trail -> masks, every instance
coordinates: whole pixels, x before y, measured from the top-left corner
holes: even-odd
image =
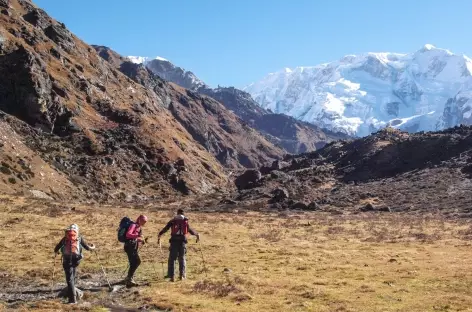
[[[84,297],[88,300],[80,300],[78,305],[99,306],[107,307],[111,311],[138,311],[136,308],[126,308],[120,305],[121,299],[127,295],[142,287],[150,286],[150,281],[144,281],[137,287],[128,288],[120,281],[111,283],[112,289],[110,289],[108,284],[101,281],[97,278],[86,281],[78,281],[76,287],[84,293]],[[52,289],[43,283],[31,283],[20,285],[17,283],[2,283],[4,291],[0,292],[0,302],[6,303],[7,307],[13,307],[22,303],[26,304],[41,301],[54,300],[63,297],[61,293],[65,291],[66,283],[59,283]],[[144,306],[139,308],[139,311],[150,310]],[[157,310],[153,308],[152,311],[164,311],[162,310]]]

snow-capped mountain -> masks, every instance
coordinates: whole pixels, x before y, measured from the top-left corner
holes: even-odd
[[[445,49],[440,49],[428,44],[413,54],[383,53],[369,53],[362,55],[348,55],[337,61],[312,67],[299,67],[292,69],[287,68],[281,71],[270,74],[260,81],[247,86],[244,90],[250,93],[260,106],[278,113],[283,113],[334,131],[340,131],[353,135],[363,136],[386,126],[391,126],[414,132],[438,130],[461,123],[472,124],[472,60],[465,55],[456,55]]]
[[[203,87],[207,87],[205,83],[198,78],[196,76],[193,72],[186,70],[180,67],[176,66],[165,58],[159,57],[152,58],[139,56],[128,56],[128,58],[131,62],[144,65],[154,73],[158,75],[165,80],[173,82],[187,89],[195,91]]]

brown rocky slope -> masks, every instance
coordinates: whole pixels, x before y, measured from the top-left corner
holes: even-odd
[[[283,152],[254,131],[246,135],[247,127],[234,115],[217,102],[172,85],[152,76],[144,69],[131,66],[121,69],[106,61],[91,47],[72,34],[63,24],[52,19],[28,0],[0,0],[0,108],[3,112],[0,122],[2,133],[0,189],[6,192],[27,192],[38,189],[50,197],[67,199],[72,197],[105,200],[133,198],[153,198],[191,192],[203,193],[225,188],[228,184],[225,165],[229,167],[257,166],[281,156]]]
[[[161,97],[170,99],[167,107],[174,117],[181,123],[197,142],[201,144],[218,159],[221,164],[228,168],[248,167],[252,168],[264,164],[268,161],[281,157],[284,153],[282,149],[276,147],[223,105],[212,98],[165,81],[141,64],[134,64],[107,47],[99,46],[94,46],[101,57],[134,81],[152,90]]]
[[[284,149],[287,153],[296,154],[317,150],[326,144],[335,140],[348,138],[348,136],[340,133],[335,133],[306,122],[299,121],[292,117],[282,114],[275,114],[260,107],[248,93],[233,87],[225,87],[211,88],[202,81],[193,73],[175,65],[166,60],[159,59],[155,59],[146,63],[146,67],[155,74],[169,81],[196,92],[207,95],[221,103],[228,109],[232,111],[250,126],[265,135],[268,140]],[[96,47],[101,53],[104,47]],[[113,61],[117,58],[110,57],[109,59]]]
[[[259,172],[249,171],[235,180],[240,189],[239,193],[233,198],[242,205],[276,210],[294,209],[330,211],[337,213],[368,211],[393,212],[403,211],[424,213],[429,212],[455,216],[468,217],[472,216],[472,133],[472,127],[460,126],[440,132],[410,134],[389,128],[361,139],[331,143],[319,151],[286,157],[281,161],[275,161],[271,167],[261,167]]]

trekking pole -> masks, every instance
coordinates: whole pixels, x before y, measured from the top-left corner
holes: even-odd
[[[97,258],[103,274],[108,284],[110,290],[112,290],[113,289],[108,279],[104,269],[101,263],[100,257],[98,255],[97,251],[94,251],[94,254],[95,252]]]
[[[153,270],[153,271],[156,276],[158,276],[158,274],[157,270],[155,266],[155,262],[153,260],[151,265]],[[144,242],[143,246],[148,244],[148,238],[146,237],[144,241]]]
[[[163,279],[165,278],[164,261],[163,262],[164,257],[163,259],[163,255],[161,243],[159,240],[159,246],[161,257],[161,265],[162,269]]]
[[[55,254],[54,257],[53,271],[52,278],[51,293],[55,292],[54,291],[55,277],[56,262],[56,258],[57,254]]]
[[[205,277],[207,277],[207,270],[204,257],[202,249],[202,247],[199,248],[202,260],[204,272],[205,272]]]

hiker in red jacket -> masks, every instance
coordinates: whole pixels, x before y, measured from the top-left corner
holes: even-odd
[[[188,219],[184,215],[184,211],[181,209],[179,209],[176,216],[171,220],[167,224],[158,234],[158,244],[160,244],[160,237],[170,229],[171,229],[171,237],[169,241],[170,242],[168,264],[168,272],[166,278],[170,278],[170,281],[174,282],[174,261],[178,258],[179,262],[179,266],[180,280],[186,279],[186,261],[185,257],[186,251],[186,243],[188,242],[186,236],[189,233],[197,237],[196,243],[198,243],[200,237],[198,233],[192,229],[189,225]]]
[[[124,245],[124,249],[127,254],[129,262],[129,269],[127,277],[125,281],[127,287],[138,286],[138,285],[133,279],[135,272],[141,263],[141,261],[138,252],[139,247],[145,243],[144,237],[142,235],[142,226],[144,226],[148,219],[145,215],[140,215],[135,223],[133,222],[129,227],[126,233],[126,240]]]
[[[57,245],[54,250],[55,255],[59,254],[59,252],[62,252],[62,259],[67,285],[69,304],[75,304],[77,301],[77,294],[75,286],[76,274],[77,273],[76,269],[83,257],[82,252],[82,248],[92,252],[96,247],[92,244],[88,245],[83,237],[79,235],[79,227],[75,224],[71,224],[65,231],[65,235]]]

